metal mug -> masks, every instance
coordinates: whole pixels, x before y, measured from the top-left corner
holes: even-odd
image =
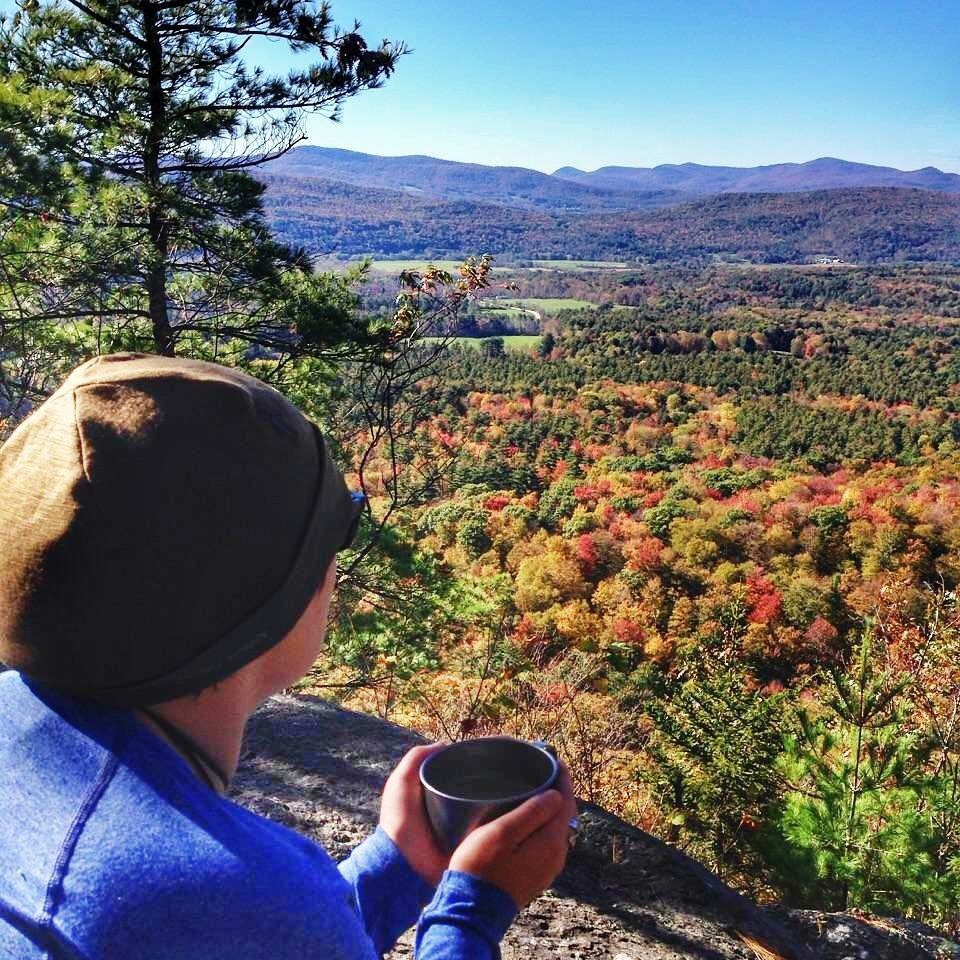
[[[547,745],[540,742],[533,743],[509,737],[485,737],[454,743],[428,757],[421,766],[420,775],[428,817],[439,843],[449,854],[471,830],[513,809],[527,799],[552,787],[558,775],[558,763]]]

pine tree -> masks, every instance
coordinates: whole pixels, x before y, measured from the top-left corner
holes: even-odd
[[[779,826],[792,851],[780,865],[782,883],[795,898],[827,908],[844,909],[856,906],[894,913],[924,904],[930,892],[932,833],[927,807],[931,782],[925,773],[930,744],[911,727],[910,676],[891,669],[884,661],[884,652],[868,625],[854,649],[847,670],[832,670],[820,710],[798,710],[798,730],[788,738],[783,770],[791,786]]]
[[[705,861],[719,876],[744,881],[759,871],[755,847],[758,831],[773,814],[778,801],[776,760],[781,750],[783,695],[764,696],[754,689],[744,669],[724,664],[704,650],[688,666],[688,678],[664,681],[644,707],[655,729],[648,748],[650,764],[641,773],[671,828],[670,839]]]
[[[282,155],[304,138],[303,117],[312,112],[335,117],[346,98],[379,85],[393,71],[403,45],[369,46],[357,30],[336,27],[326,2],[317,7],[307,0],[68,0],[52,3],[23,0],[13,17],[0,21],[0,328],[5,348],[23,348],[42,324],[70,325],[86,339],[79,352],[134,346],[172,355],[180,343],[193,354],[221,358],[228,345],[246,352],[320,354],[364,334],[349,291],[352,279],[313,274],[307,256],[274,242],[263,216],[263,187],[249,172]],[[316,56],[316,62],[277,78],[244,63],[248,43],[265,38]]]

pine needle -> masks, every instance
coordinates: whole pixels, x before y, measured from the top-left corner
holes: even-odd
[[[788,959],[770,949],[754,938],[740,931],[735,931],[738,938],[749,948],[753,951],[757,960],[786,960]]]

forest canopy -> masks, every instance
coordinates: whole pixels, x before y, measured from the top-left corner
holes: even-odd
[[[960,428],[954,346],[960,330],[959,274],[949,267],[649,268],[634,270],[514,269],[520,303],[555,304],[541,320],[550,341],[500,335],[495,349],[477,349],[467,337],[449,345],[421,440],[451,464],[434,479],[428,502],[400,518],[394,549],[438,584],[448,577],[458,590],[436,601],[440,617],[412,652],[370,609],[363,631],[337,632],[322,678],[368,678],[346,700],[442,737],[501,730],[555,741],[573,766],[579,792],[689,850],[727,879],[755,893],[800,905],[906,913],[953,930],[960,914],[960,729],[951,718],[960,702],[958,584],[960,580]]]

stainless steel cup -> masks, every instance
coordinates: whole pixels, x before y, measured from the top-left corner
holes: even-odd
[[[451,852],[472,829],[509,811],[530,797],[549,789],[555,782],[558,772],[558,763],[546,746],[508,737],[488,737],[457,742],[431,755],[421,766],[420,773],[427,813],[437,839],[447,852]]]

